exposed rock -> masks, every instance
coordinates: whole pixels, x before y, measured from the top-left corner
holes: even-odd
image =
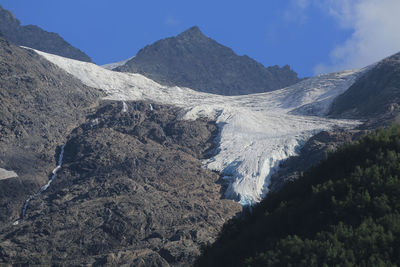
[[[376,118],[380,121],[390,119],[392,119],[399,114],[400,108],[400,53],[398,53],[381,61],[361,77],[344,93],[335,99],[330,110],[330,115],[334,117],[347,118],[356,118],[371,119]]]
[[[270,190],[277,191],[286,181],[297,179],[301,173],[322,160],[326,159],[327,151],[336,149],[337,147],[358,139],[369,131],[381,127],[385,127],[393,123],[400,124],[400,52],[379,62],[364,74],[346,91],[335,99],[330,109],[329,113],[329,117],[342,118],[362,119],[365,122],[355,130],[349,131],[342,131],[322,132],[316,135],[307,142],[298,155],[290,158],[281,164],[280,169],[271,178]]]
[[[84,118],[90,106],[94,105],[101,93],[84,85],[75,78],[35,53],[18,47],[0,37],[0,168],[16,172],[19,178],[0,180],[0,227],[2,222],[10,222],[18,218],[24,201],[42,185],[46,183],[49,174],[56,164],[55,153],[56,147],[64,143],[66,135]]]
[[[204,92],[226,95],[238,95],[271,91],[291,85],[299,81],[296,73],[287,65],[283,67],[274,66],[266,68],[261,64],[252,59],[247,56],[238,56],[230,49],[205,36],[198,27],[193,27],[175,37],[167,38],[156,42],[140,50],[137,55],[121,66],[116,68],[117,71],[139,73],[162,84],[172,86],[181,86]]]
[[[220,175],[204,168],[200,160],[210,148],[217,133],[217,125],[206,120],[186,121],[178,120],[179,109],[173,107],[141,102],[126,102],[126,111],[122,102],[105,102],[97,112],[88,118],[87,122],[72,132],[65,146],[64,163],[48,191],[31,202],[24,220],[15,226],[9,226],[0,233],[0,263],[83,265],[87,264],[141,266],[188,266],[200,252],[200,246],[212,242],[225,221],[241,211],[240,205],[232,200],[221,199],[220,186],[216,183]]]
[[[84,53],[68,43],[56,33],[48,32],[35,25],[31,25],[21,26],[19,20],[15,18],[13,14],[0,6],[0,33],[7,39],[18,45],[25,46],[49,53],[83,61],[91,62],[91,59]]]
[[[269,187],[270,191],[278,191],[285,183],[299,178],[302,173],[311,167],[316,165],[323,160],[327,159],[327,155],[329,151],[334,151],[341,146],[356,140],[365,135],[369,131],[360,129],[348,130],[338,130],[332,131],[323,131],[311,137],[301,149],[299,155],[290,157],[279,166],[279,170],[271,176],[271,183]]]

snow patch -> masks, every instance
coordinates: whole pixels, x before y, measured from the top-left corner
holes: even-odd
[[[98,118],[91,120],[90,124],[91,128],[92,128],[98,125],[100,122]]]
[[[123,106],[121,112],[124,113],[128,112],[128,106],[125,101],[121,102],[123,103]]]
[[[320,131],[332,129],[336,127],[351,128],[359,124],[359,121],[329,119],[324,117],[335,97],[347,90],[366,69],[345,71],[321,75],[307,79],[292,86],[271,92],[239,96],[224,96],[194,91],[188,88],[163,86],[139,74],[114,72],[100,67],[94,64],[65,58],[37,51],[41,55],[82,81],[86,85],[104,90],[107,94],[106,99],[123,101],[134,100],[144,100],[175,105],[182,108],[180,119],[194,120],[200,117],[206,117],[217,122],[220,129],[219,143],[216,154],[211,158],[204,161],[205,166],[210,169],[220,171],[230,184],[225,194],[226,196],[237,200],[244,205],[258,202],[267,194],[271,176],[277,169],[281,161],[296,154],[299,149],[307,139]]]
[[[3,168],[0,168],[0,180],[4,180],[6,179],[18,177],[18,176],[16,172],[7,170]]]

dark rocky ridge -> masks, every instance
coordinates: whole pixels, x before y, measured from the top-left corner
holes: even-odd
[[[400,52],[379,62],[363,75],[345,92],[334,100],[329,112],[329,116],[335,118],[341,118],[359,119],[365,122],[354,130],[345,131],[341,130],[322,132],[312,137],[301,150],[299,155],[291,157],[281,164],[280,168],[271,178],[271,182],[270,189],[274,191],[278,190],[288,181],[296,179],[300,176],[300,173],[326,159],[327,151],[334,151],[338,147],[358,139],[367,133],[379,127],[387,127],[393,123],[400,124]]]
[[[220,186],[216,183],[219,178],[218,174],[204,169],[199,159],[210,149],[217,130],[216,124],[204,120],[188,121],[177,120],[179,109],[172,107],[153,104],[153,109],[146,102],[128,102],[128,112],[122,112],[122,102],[105,102],[103,106],[81,126],[72,132],[65,147],[64,164],[50,188],[40,197],[31,202],[25,219],[19,225],[6,227],[0,232],[0,263],[78,265],[94,264],[119,266],[123,264],[130,266],[188,266],[199,253],[199,246],[210,242],[214,239],[223,223],[241,210],[240,205],[232,200],[221,199]]]
[[[278,171],[271,176],[271,183],[269,187],[270,190],[275,192],[280,190],[287,182],[295,180],[301,177],[302,173],[314,166],[327,159],[327,155],[329,151],[334,151],[339,147],[359,139],[369,132],[364,125],[363,127],[352,130],[344,130],[338,129],[334,131],[323,131],[310,138],[301,149],[299,155],[289,157],[289,158],[281,163]]]
[[[226,47],[207,37],[200,31],[198,27],[193,27],[175,37],[167,38],[156,42],[140,50],[135,57],[122,66],[116,68],[117,71],[139,73],[162,84],[172,86],[182,86],[191,88],[199,91],[227,95],[236,95],[265,92],[285,87],[293,84],[299,81],[296,73],[290,69],[287,65],[282,68],[275,66],[266,68],[261,64],[246,56],[238,56],[230,48]]]
[[[333,117],[345,118],[368,119],[384,117],[392,117],[392,118],[398,114],[400,109],[400,53],[398,53],[381,61],[361,77],[344,93],[335,99],[331,107],[329,115]]]
[[[12,44],[0,36],[0,168],[15,171],[19,177],[10,179],[0,180],[0,223],[11,222],[19,217],[22,205],[28,196],[38,190],[47,180],[49,174],[56,164],[55,153],[56,147],[64,143],[66,135],[83,119],[91,106],[96,104],[97,100],[102,94],[97,90],[87,87],[75,78],[30,50],[23,49]]]
[[[81,51],[71,45],[56,33],[48,32],[35,25],[31,25],[21,26],[19,20],[15,18],[13,14],[0,6],[0,33],[7,39],[18,45],[20,45],[57,55],[82,61],[91,62],[91,58]]]

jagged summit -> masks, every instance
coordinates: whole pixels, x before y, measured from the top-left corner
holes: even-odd
[[[210,38],[204,35],[198,27],[194,26],[174,37],[165,38],[145,47],[139,51],[135,57],[115,69],[122,72],[140,73],[162,84],[172,86],[176,85],[191,88],[198,91],[226,95],[239,95],[271,91],[291,85],[299,81],[296,73],[288,67],[281,68],[276,66],[266,68],[261,64],[247,56],[239,56],[230,48],[222,45]]]
[[[191,27],[178,35],[179,36],[187,35],[192,34],[201,35],[205,36],[201,31],[199,27],[197,26],[193,26]]]
[[[180,39],[189,39],[200,38],[204,38],[208,39],[208,37],[204,35],[204,34],[200,29],[198,26],[194,26],[177,35],[177,38]]]
[[[0,6],[0,33],[7,39],[16,44],[29,47],[46,52],[82,61],[91,62],[91,58],[81,51],[71,45],[56,33],[48,32],[35,25],[30,25],[22,26],[19,20],[15,18],[13,14]]]

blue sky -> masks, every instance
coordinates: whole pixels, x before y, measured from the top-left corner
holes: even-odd
[[[400,50],[400,38],[397,38],[400,21],[397,15],[400,10],[399,0],[292,0],[213,1],[205,0],[200,1],[180,0],[161,1],[105,0],[73,0],[65,1],[43,0],[0,0],[1,5],[12,12],[24,25],[31,24],[37,25],[48,31],[57,32],[66,40],[86,53],[98,64],[103,64],[122,60],[131,57],[141,48],[162,38],[176,35],[188,28],[195,25],[199,26],[203,33],[222,44],[230,47],[239,55],[245,54],[267,66],[288,64],[302,77],[345,68],[364,66]],[[374,43],[366,49],[362,43]],[[381,43],[375,39],[384,38]],[[384,28],[388,33],[381,33]]]

